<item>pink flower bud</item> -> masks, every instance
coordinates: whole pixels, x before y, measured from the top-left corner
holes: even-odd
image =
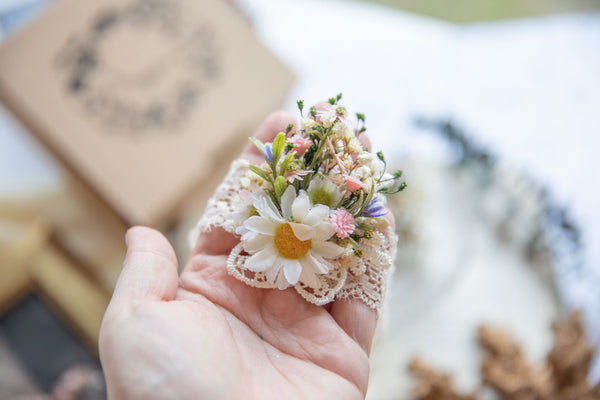
[[[362,188],[366,191],[368,191],[368,189],[364,183],[357,177],[348,175],[344,175],[344,178],[346,182],[346,186],[348,191],[350,192],[354,192]]]
[[[300,157],[312,144],[312,141],[308,138],[303,137],[297,134],[287,140],[288,143],[292,143],[294,146],[293,150],[295,150]]]

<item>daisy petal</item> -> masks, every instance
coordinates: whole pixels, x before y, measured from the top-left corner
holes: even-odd
[[[253,216],[244,222],[244,227],[252,231],[263,234],[272,236],[275,234],[275,230],[278,224],[275,223],[265,218],[258,216]]]
[[[313,273],[324,274],[328,272],[332,266],[321,257],[316,258],[312,256],[310,252],[304,256],[301,262],[304,268],[311,269]]]
[[[302,272],[299,279],[301,282],[310,287],[315,289],[319,289],[321,287],[321,283],[316,274],[309,268],[307,268],[303,267]]]
[[[264,196],[257,198],[253,204],[258,213],[263,217],[267,219],[282,222],[282,218],[277,208],[272,202],[271,200]]]
[[[316,241],[312,243],[312,251],[318,255],[322,256],[322,257],[331,259],[340,256],[344,252],[344,248],[333,243],[329,242],[324,242]]]
[[[302,266],[299,261],[295,260],[286,260],[284,265],[283,270],[285,277],[290,284],[294,285],[297,283],[302,271]]]
[[[273,265],[276,259],[276,255],[275,250],[271,245],[253,255],[246,260],[245,267],[249,270],[255,272],[261,272],[265,270]]]
[[[284,219],[289,219],[292,215],[292,205],[296,197],[295,187],[289,185],[281,197],[281,207]]]
[[[314,239],[320,241],[324,241],[330,239],[336,231],[335,227],[331,224],[327,222],[323,222],[314,227],[315,234]]]
[[[243,241],[243,247],[246,252],[254,253],[265,248],[269,244],[273,242],[273,238],[267,235],[257,234],[252,238]]]
[[[305,191],[301,190],[298,196],[294,201],[292,205],[292,214],[294,219],[302,222],[309,212],[310,206],[310,199]]]
[[[294,234],[299,240],[303,241],[312,239],[314,237],[315,233],[314,229],[310,226],[303,224],[290,222],[289,224]]]
[[[280,272],[281,266],[276,264],[266,270],[265,272],[267,280],[271,284],[275,282],[277,275]]]
[[[245,241],[250,240],[254,238],[259,234],[257,233],[252,231],[246,230],[246,232],[241,236],[240,241]]]
[[[277,285],[279,290],[283,290],[289,287],[290,285],[286,278],[285,279],[284,273],[279,273],[278,277],[277,278]]]
[[[329,207],[321,204],[318,204],[312,207],[306,216],[302,221],[307,224],[313,226],[317,224],[322,221],[329,216]]]

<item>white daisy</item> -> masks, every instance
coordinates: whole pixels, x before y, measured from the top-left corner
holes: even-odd
[[[259,196],[253,204],[259,215],[248,218],[237,232],[242,234],[241,242],[245,251],[252,254],[245,263],[246,268],[255,272],[264,272],[269,283],[276,282],[279,289],[284,289],[300,281],[313,288],[321,287],[317,274],[324,274],[334,267],[326,260],[338,258],[345,250],[336,244],[328,241],[335,233],[335,227],[328,221],[329,207],[320,204],[311,207],[309,198],[306,192],[301,190],[297,196],[294,186],[289,185],[281,197],[281,213],[267,196]]]

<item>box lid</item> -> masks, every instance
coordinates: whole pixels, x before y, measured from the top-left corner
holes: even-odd
[[[231,157],[231,148],[237,148],[251,133],[251,125],[279,104],[292,82],[292,73],[259,43],[245,18],[227,2],[216,0],[189,1],[181,0],[61,0],[36,21],[6,41],[0,49],[0,98],[36,137],[127,223],[155,225],[168,219],[188,190],[209,176],[215,165]]]

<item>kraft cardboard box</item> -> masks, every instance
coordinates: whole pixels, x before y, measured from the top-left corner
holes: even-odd
[[[0,49],[0,99],[68,170],[74,174],[127,224],[159,225],[169,221],[186,196],[232,159],[259,121],[280,104],[292,82],[292,73],[258,42],[246,20],[230,3],[218,0],[61,0],[54,5],[33,23],[5,41]]]

